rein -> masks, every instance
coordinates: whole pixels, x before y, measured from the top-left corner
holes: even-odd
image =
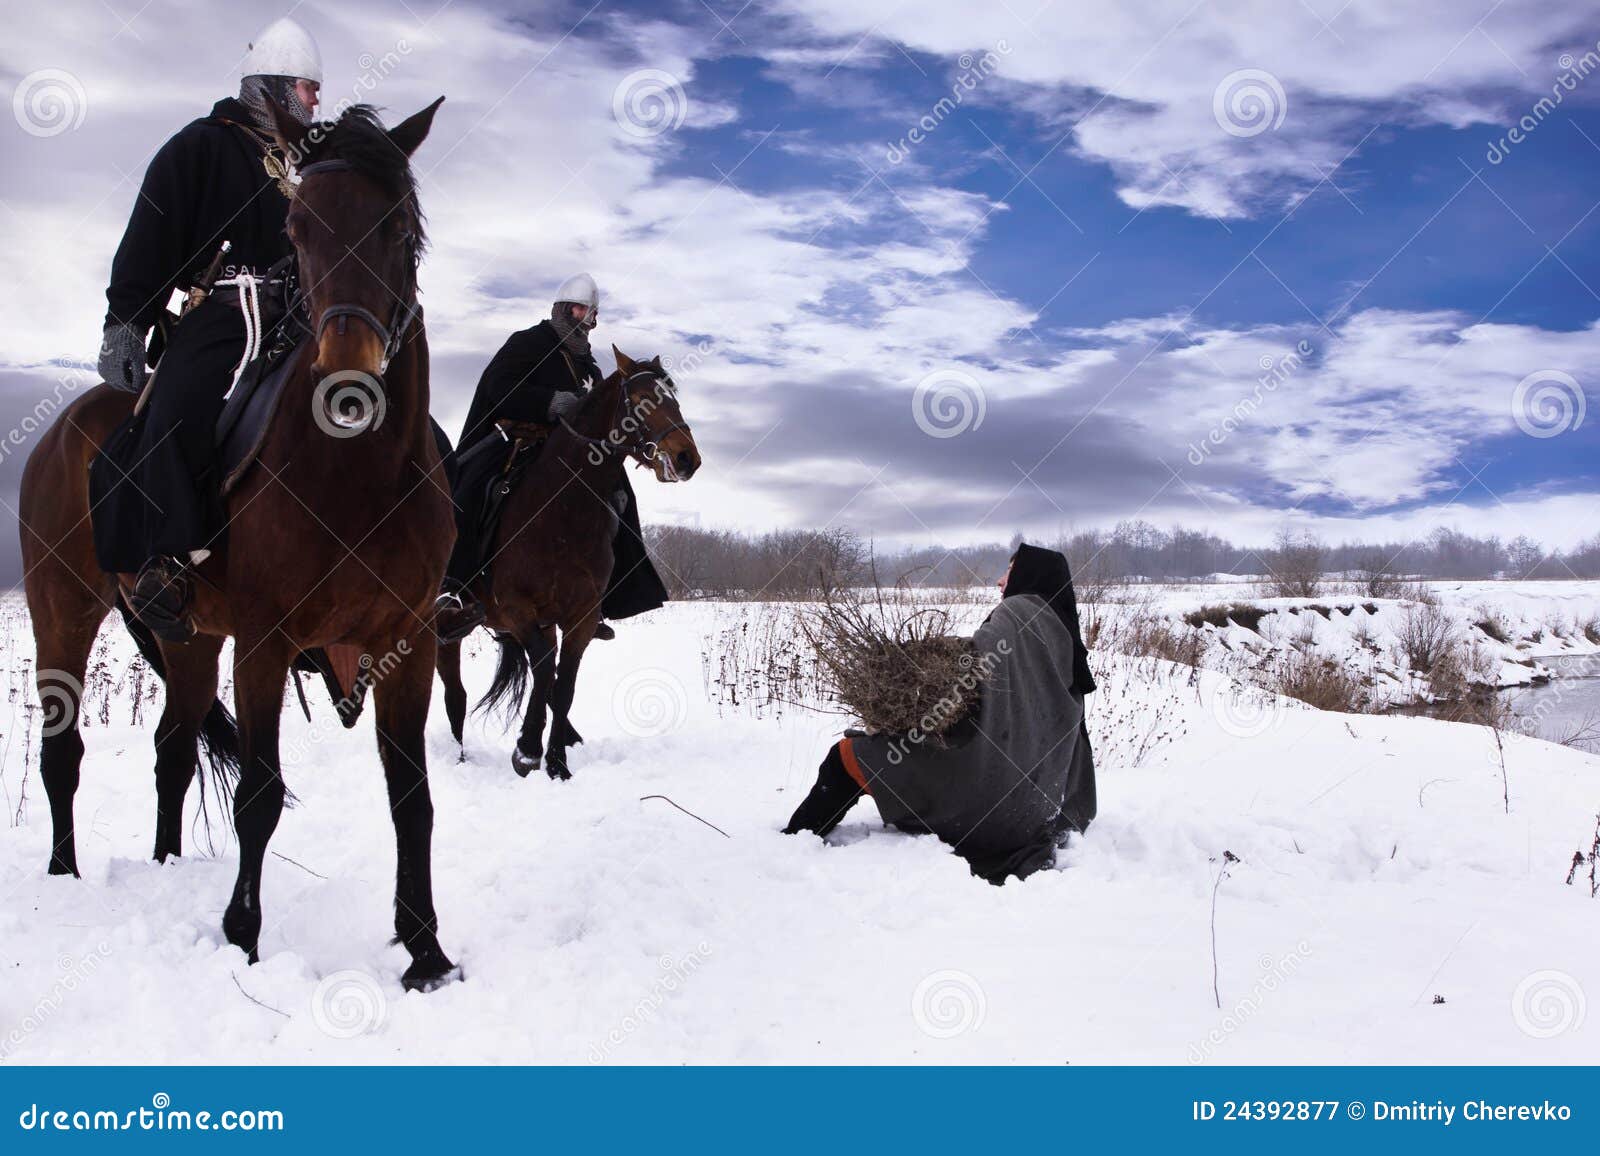
[[[387,325],[365,307],[351,303],[337,302],[323,310],[315,325],[314,340],[319,341],[330,323],[337,321],[337,334],[343,337],[347,332],[348,319],[353,318],[364,323],[378,336],[383,348],[379,371],[385,372],[393,358],[398,353],[411,326],[421,313],[421,306],[416,297],[415,277],[405,299],[397,301],[395,309]],[[354,167],[346,160],[330,159],[313,163],[296,172],[299,178],[318,173],[349,171]]]
[[[558,422],[576,440],[591,447],[599,447],[608,450],[619,449],[642,464],[649,465],[655,461],[659,453],[659,443],[657,439],[647,436],[628,442],[617,442],[608,437],[594,437],[577,430],[564,416]],[[647,369],[630,374],[620,382],[620,400],[625,403],[629,395],[629,387],[636,379],[670,380],[666,374]],[[674,432],[690,432],[687,424],[674,421],[662,433],[661,437]],[[622,423],[612,422],[613,428]]]

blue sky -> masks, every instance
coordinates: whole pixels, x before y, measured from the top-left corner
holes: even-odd
[[[1,126],[0,237],[19,266],[0,302],[17,327],[0,342],[0,419],[12,426],[94,342],[105,273],[145,159],[171,133],[237,84],[236,61],[258,24],[289,10],[323,43],[326,101],[361,95],[401,116],[443,92],[448,100],[416,161],[435,246],[423,271],[440,420],[458,424],[477,374],[507,334],[546,314],[550,288],[577,268],[593,271],[606,295],[600,339],[674,359],[707,467],[691,486],[642,488],[646,518],[748,527],[842,523],[903,544],[990,540],[1145,517],[1260,541],[1287,524],[1335,538],[1421,535],[1441,524],[1568,545],[1596,533],[1598,418],[1589,414],[1600,337],[1600,9],[1570,2],[1217,4],[851,3],[487,4],[373,0],[334,6],[73,0],[38,13],[0,51],[15,116]],[[60,73],[82,119],[63,131],[31,132],[16,100],[41,73]],[[18,450],[0,463],[0,491],[13,503]],[[1525,116],[1525,140],[1502,143]]]

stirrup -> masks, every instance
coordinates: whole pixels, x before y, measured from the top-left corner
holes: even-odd
[[[182,643],[191,640],[196,632],[188,613],[192,597],[192,585],[187,567],[177,559],[158,558],[150,560],[140,571],[128,596],[128,604],[136,617],[161,641]]]
[[[486,620],[486,611],[482,603],[465,590],[445,590],[435,599],[435,630],[440,642],[449,643],[461,641]]]

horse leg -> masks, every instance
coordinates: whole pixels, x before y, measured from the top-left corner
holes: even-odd
[[[241,773],[235,796],[235,826],[240,848],[239,870],[234,890],[222,923],[228,941],[246,951],[251,963],[257,962],[262,915],[260,888],[265,851],[282,813],[286,793],[279,760],[279,725],[290,653],[274,639],[240,638],[236,641],[235,692],[241,751]]]
[[[198,764],[198,741],[201,727],[215,697],[218,680],[218,661],[223,642],[222,637],[201,635],[186,644],[164,646],[162,656],[166,674],[165,705],[157,728],[156,749],[157,820],[153,858],[160,862],[182,854],[182,822],[185,798]]]
[[[463,732],[467,703],[467,697],[461,675],[461,642],[438,643],[436,664],[437,670],[444,687],[445,708],[451,732],[461,749],[460,761],[465,761]]]
[[[431,990],[456,975],[455,965],[445,956],[437,937],[438,922],[431,891],[431,838],[434,814],[427,777],[425,731],[434,670],[433,635],[426,633],[419,636],[397,666],[374,686],[377,740],[396,834],[397,866],[395,901],[396,940],[408,949],[413,961],[401,979],[406,990]]]
[[[550,692],[555,673],[556,651],[556,628],[552,626],[536,629],[523,645],[532,668],[533,684],[519,738],[513,753],[513,768],[521,777],[540,767],[544,751],[543,735]],[[570,778],[564,773],[559,776],[552,774],[552,778]]]
[[[52,846],[48,874],[77,876],[73,803],[79,783],[84,746],[77,724],[89,654],[104,612],[99,617],[75,617],[71,622],[51,621],[44,617],[36,620],[36,685],[42,711],[41,774],[50,807],[52,820]]]
[[[567,765],[566,751],[573,741],[581,741],[569,720],[570,709],[574,698],[577,675],[584,652],[591,641],[598,624],[598,618],[562,632],[559,667],[551,697],[553,718],[550,747],[547,758],[547,772],[553,778],[570,779],[571,775]]]

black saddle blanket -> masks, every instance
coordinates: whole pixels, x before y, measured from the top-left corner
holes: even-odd
[[[131,417],[114,431],[90,464],[91,519],[97,562],[108,573],[135,573],[146,562],[151,520],[159,516],[160,495],[148,493],[140,478],[140,464],[148,451],[144,411]],[[246,367],[218,419],[215,436],[224,496],[234,488],[255,460],[290,371],[309,342],[309,337],[297,343],[274,343]],[[160,388],[159,376],[152,388]]]

